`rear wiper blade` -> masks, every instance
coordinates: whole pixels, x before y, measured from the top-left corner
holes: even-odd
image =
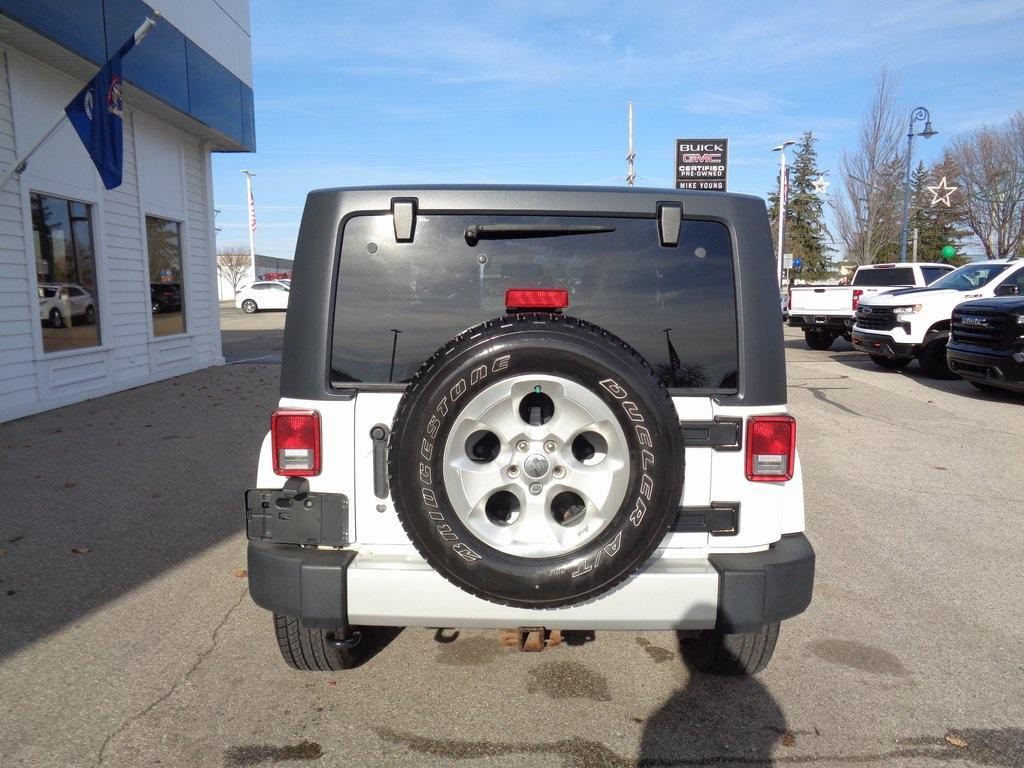
[[[468,244],[472,246],[482,239],[509,239],[547,237],[614,232],[616,227],[604,225],[547,224],[484,224],[466,226],[465,239]]]

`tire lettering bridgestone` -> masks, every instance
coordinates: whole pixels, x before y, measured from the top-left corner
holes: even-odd
[[[489,363],[482,364],[471,371],[468,386],[465,378],[460,378],[438,402],[425,428],[426,436],[422,439],[420,454],[427,462],[431,460],[435,446],[434,442],[439,434],[443,418],[448,414],[450,407],[472,388],[487,378],[489,370],[493,373],[507,369],[511,355],[501,355]],[[434,491],[428,486],[432,486],[432,471],[430,465],[420,461],[418,475],[421,497],[429,518],[436,523],[435,530],[442,540],[451,544],[453,551],[469,564],[482,559],[480,555],[459,539],[458,535],[446,521],[445,513],[441,511]]]
[[[452,403],[455,403],[467,390],[465,379],[461,379],[451,388],[450,395]]]

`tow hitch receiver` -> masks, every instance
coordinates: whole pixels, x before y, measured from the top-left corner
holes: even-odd
[[[550,647],[560,645],[562,641],[562,630],[550,630],[543,627],[520,627],[515,629],[501,630],[500,641],[501,645],[505,647],[516,648],[521,651],[528,652],[538,652]]]

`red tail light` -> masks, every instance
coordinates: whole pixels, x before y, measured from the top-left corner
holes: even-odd
[[[854,289],[852,293],[852,298],[851,302],[852,306],[852,310],[856,311],[858,308],[860,299],[863,294],[863,290],[859,289]]]
[[[284,476],[313,476],[319,474],[321,467],[321,440],[320,417],[318,411],[280,409],[273,412],[271,420],[271,429],[274,473]]]
[[[549,310],[553,311],[564,309],[569,306],[568,291],[564,289],[507,289],[505,296],[506,311],[527,310]]]
[[[746,446],[746,476],[748,480],[758,482],[785,482],[793,478],[795,455],[796,431],[795,419],[789,415],[752,417],[748,420]]]

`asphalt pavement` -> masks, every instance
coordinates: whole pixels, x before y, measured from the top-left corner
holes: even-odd
[[[230,317],[224,322],[228,365],[2,425],[0,435],[4,503],[0,515],[0,766],[377,766],[542,764],[572,768],[595,766],[1024,766],[1024,588],[1020,480],[1024,457],[1024,399],[977,394],[967,383],[923,379],[914,364],[903,373],[882,372],[842,340],[829,353],[807,350],[798,334],[787,330],[790,407],[798,420],[810,536],[819,556],[814,600],[807,613],[784,624],[772,666],[753,679],[709,678],[686,671],[672,632],[603,632],[533,655],[500,648],[496,632],[405,629],[360,668],[344,673],[298,673],[283,666],[268,616],[247,597],[241,493],[252,483],[257,452],[276,394],[281,314]]]

